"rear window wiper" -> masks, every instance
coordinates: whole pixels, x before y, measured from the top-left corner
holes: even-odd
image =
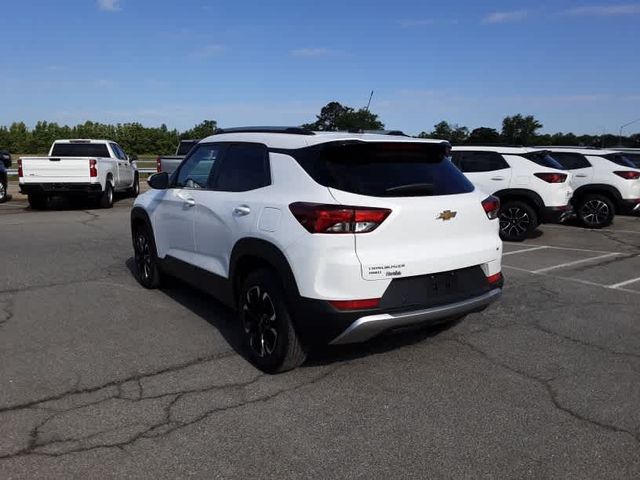
[[[391,194],[425,194],[429,195],[433,194],[434,185],[430,183],[415,183],[417,184],[398,185],[400,186],[391,187],[386,189],[384,193]]]

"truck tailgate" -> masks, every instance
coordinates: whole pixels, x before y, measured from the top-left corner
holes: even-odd
[[[90,182],[90,159],[85,157],[22,157],[23,183],[68,182]]]

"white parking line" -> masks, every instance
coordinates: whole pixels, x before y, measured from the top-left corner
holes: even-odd
[[[607,258],[618,255],[623,255],[620,253],[607,253],[609,254],[597,256],[565,263],[563,264],[556,265],[533,271],[531,272],[537,274],[542,273],[553,270],[572,266],[593,261],[601,260]]]
[[[536,251],[549,248],[550,247],[544,246],[539,246],[537,247],[529,248],[503,253],[503,256],[506,256],[516,254],[529,252]]]
[[[618,289],[627,285],[634,284],[632,283],[640,282],[640,276],[636,278],[632,279],[612,285],[608,286],[608,288],[614,289]]]
[[[602,232],[619,233],[625,233],[636,234],[640,235],[640,231],[635,231],[619,229],[591,229],[583,228],[582,231],[597,232],[604,233]],[[574,227],[568,227],[560,225],[546,224],[545,223],[544,228],[561,229],[572,228]]]

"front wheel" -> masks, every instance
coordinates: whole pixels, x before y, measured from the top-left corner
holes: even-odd
[[[500,215],[500,235],[503,240],[510,241],[524,241],[538,225],[538,221],[536,213],[533,208],[526,203],[521,201],[507,201],[501,206]]]
[[[0,203],[2,203],[6,201],[8,197],[8,193],[7,182],[5,181],[0,180]]]
[[[293,369],[301,365],[306,360],[306,353],[295,330],[285,299],[284,290],[278,277],[271,270],[261,269],[250,273],[243,281],[238,304],[239,321],[243,345],[252,364],[266,373],[278,373]]]
[[[609,226],[613,221],[615,214],[615,208],[613,202],[608,198],[601,195],[594,194],[590,195],[585,195],[579,202],[577,206],[577,215],[582,224],[588,228],[593,228],[597,229]]]
[[[144,287],[148,289],[154,289],[160,287],[162,278],[158,262],[157,253],[151,229],[146,225],[139,225],[134,229],[133,236],[134,257],[135,265],[135,272],[138,282]]]

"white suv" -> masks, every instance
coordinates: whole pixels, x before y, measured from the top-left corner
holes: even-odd
[[[293,368],[304,361],[308,347],[320,343],[340,344],[365,341],[383,332],[415,324],[437,323],[483,309],[499,297],[502,289],[501,261],[502,245],[498,233],[498,200],[481,193],[448,161],[449,143],[385,135],[311,132],[298,128],[250,128],[224,130],[198,143],[170,178],[167,173],[158,173],[148,180],[152,190],[137,198],[130,218],[138,281],[147,288],[158,287],[164,274],[174,275],[208,291],[238,312],[241,333],[249,360],[266,372],[278,372]]]
[[[605,150],[589,148],[565,147],[548,147],[552,155],[564,168],[573,173],[571,183],[575,191],[572,202],[578,217],[585,226],[592,228],[601,228],[607,226],[612,222],[616,212],[623,213],[640,212],[640,169],[622,153],[611,150]]]
[[[453,148],[453,162],[478,188],[499,198],[502,204],[500,215],[500,235],[504,240],[521,241],[525,239],[542,223],[559,222],[567,218],[571,212],[570,200],[573,192],[569,182],[571,175],[544,150],[519,147],[485,146],[463,146]]]

